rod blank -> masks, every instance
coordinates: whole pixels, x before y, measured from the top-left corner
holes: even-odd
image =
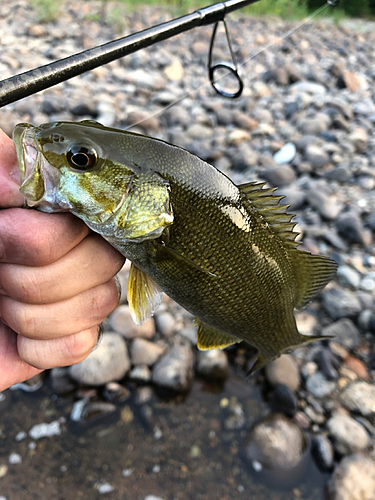
[[[260,0],[228,0],[195,11],[189,14],[102,45],[79,53],[6,79],[0,82],[0,107],[4,106],[43,90],[100,66],[172,37],[196,27],[210,24],[224,19],[225,15],[233,11],[254,3]]]

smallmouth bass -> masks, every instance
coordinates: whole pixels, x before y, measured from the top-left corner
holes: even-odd
[[[18,157],[22,184],[20,188],[28,206],[47,212],[69,211],[83,220],[93,231],[97,232],[132,262],[129,278],[128,299],[134,321],[139,324],[152,315],[160,303],[163,291],[194,315],[198,330],[198,345],[200,349],[222,348],[244,340],[257,349],[259,355],[250,372],[255,371],[287,350],[323,337],[305,337],[298,332],[293,311],[307,304],[333,277],[337,266],[331,259],[299,250],[291,215],[286,213],[287,206],[279,204],[282,198],[273,194],[274,189],[266,189],[263,183],[252,182],[238,186],[213,166],[183,149],[159,140],[132,133],[105,127],[92,120],[77,123],[63,122],[44,124],[38,127],[27,124],[16,125],[13,135]]]

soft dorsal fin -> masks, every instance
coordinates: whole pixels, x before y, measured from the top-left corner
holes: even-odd
[[[337,269],[337,265],[336,262],[326,257],[299,250],[295,250],[291,255],[291,260],[293,264],[295,274],[297,279],[298,295],[298,301],[294,307],[300,308],[304,307],[313,297],[316,294],[325,287],[328,282],[332,279]]]
[[[197,336],[198,338],[198,342],[197,347],[201,350],[208,350],[216,348],[222,349],[228,346],[242,341],[242,339],[231,335],[216,329],[210,326],[198,319],[194,317],[194,323],[198,328]]]
[[[264,188],[265,182],[252,182],[240,185],[238,187],[252,205],[257,211],[278,235],[287,249],[296,248],[299,244],[295,240],[299,233],[293,230],[296,224],[292,222],[294,215],[286,213],[290,205],[279,205],[284,196],[276,196],[272,193],[278,188]]]

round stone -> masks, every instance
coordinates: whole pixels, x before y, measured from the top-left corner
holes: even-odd
[[[81,384],[94,386],[103,385],[111,381],[119,380],[124,377],[130,368],[130,364],[126,344],[120,334],[109,332],[104,334],[99,344],[85,360],[69,368],[69,373],[72,378]]]

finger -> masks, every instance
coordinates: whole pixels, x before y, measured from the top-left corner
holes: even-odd
[[[98,338],[98,325],[91,328],[68,336],[55,339],[40,340],[36,339],[30,339],[19,335],[17,341],[18,352],[21,359],[26,363],[38,369],[48,369],[59,366],[66,366],[78,363],[88,356],[95,346]]]
[[[0,210],[0,262],[37,266],[47,265],[61,258],[87,236],[89,229],[81,220],[68,213],[48,214],[28,209],[17,209]]]
[[[0,263],[0,289],[2,294],[7,295],[18,301],[23,303],[38,304],[58,302],[75,296],[110,280],[123,266],[125,258],[103,239],[98,235],[91,233],[67,254],[57,261],[49,265],[41,267],[35,267]]]
[[[26,380],[41,372],[40,370],[30,365],[19,357],[17,346],[17,334],[5,325],[0,324],[0,392],[15,384]]]
[[[113,311],[118,302],[118,293],[114,277],[108,282],[86,291],[75,297],[57,303],[36,305],[21,303],[7,296],[0,295],[0,315],[2,319],[12,330],[25,337],[39,340],[58,338],[91,328],[100,323]]]
[[[0,129],[0,208],[15,207],[20,207],[23,205],[24,199],[19,190],[20,183],[16,152],[12,140]]]

